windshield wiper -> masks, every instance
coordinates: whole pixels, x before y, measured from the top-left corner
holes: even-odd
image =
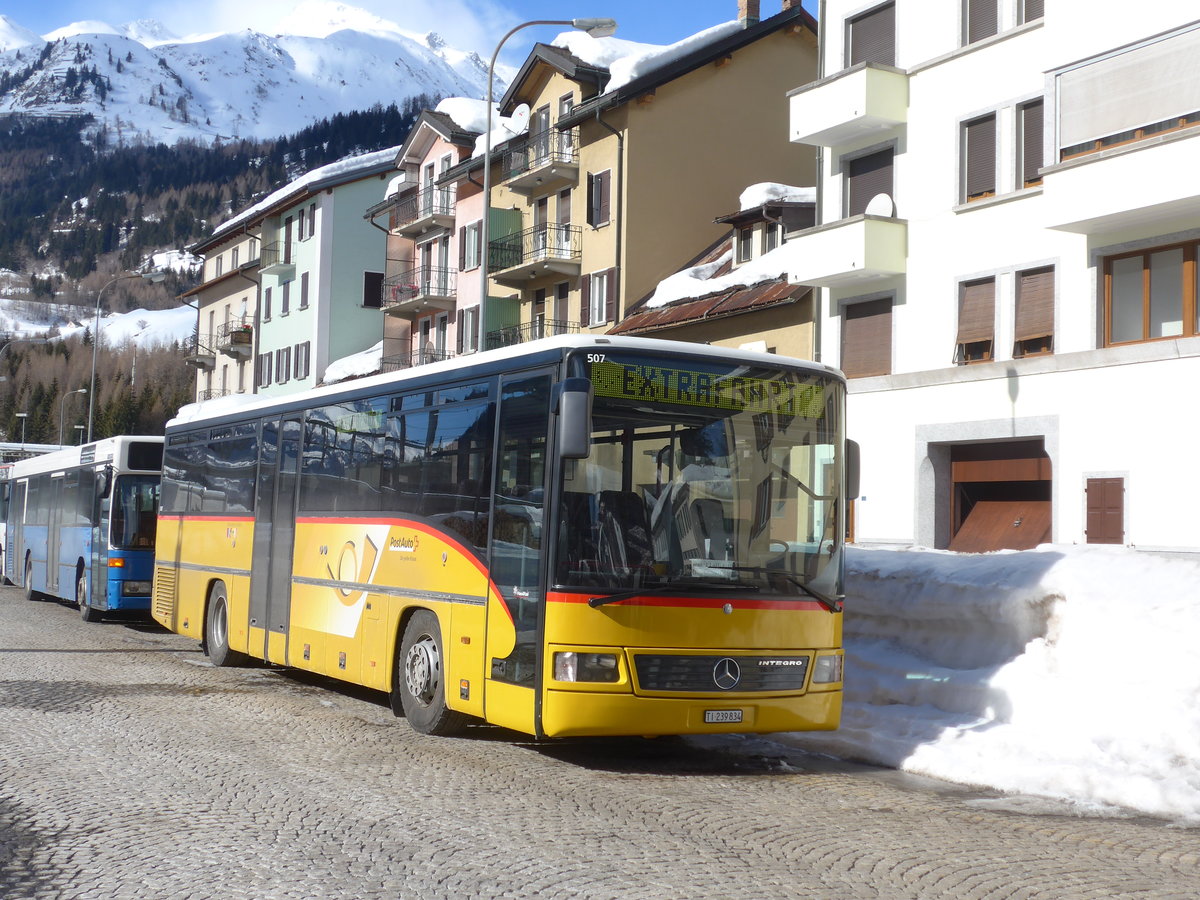
[[[592,597],[587,601],[590,607],[595,608],[635,596],[674,593],[689,593],[697,590],[736,591],[757,592],[760,588],[753,584],[722,582],[691,582],[656,585],[646,585],[601,597],[599,596]]]
[[[815,599],[831,612],[842,612],[844,596],[832,597],[811,587],[804,581],[792,574],[775,570],[767,570],[772,574],[779,574],[799,588],[805,593]]]

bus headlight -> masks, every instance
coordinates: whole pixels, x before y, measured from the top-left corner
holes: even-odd
[[[613,654],[567,652],[555,652],[554,657],[554,680],[566,682],[601,682],[612,683],[618,680],[617,656]]]
[[[121,588],[121,594],[124,596],[140,596],[149,595],[151,591],[151,581],[123,581]]]
[[[815,661],[811,683],[818,684],[836,683],[842,681],[843,665],[843,656],[835,654],[821,655],[819,654]]]

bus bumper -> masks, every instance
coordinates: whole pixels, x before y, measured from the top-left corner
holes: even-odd
[[[641,697],[623,693],[547,690],[542,711],[542,731],[548,737],[593,736],[645,736],[735,733],[776,733],[835,729],[839,727],[843,694],[841,690],[816,691],[801,695],[770,697],[729,696],[705,698],[685,698]],[[730,718],[731,711],[741,711],[741,722],[706,721],[706,718]]]

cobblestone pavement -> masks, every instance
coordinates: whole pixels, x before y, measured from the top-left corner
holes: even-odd
[[[269,668],[215,669],[208,665],[195,642],[148,626],[113,622],[85,625],[72,608],[52,602],[27,602],[10,586],[0,591],[0,899],[60,898],[249,898],[253,900],[328,898],[940,898],[1193,898],[1200,895],[1200,831],[1147,819],[1025,812],[1015,803],[892,772],[814,757],[769,739],[604,740],[537,744],[520,736],[484,726],[459,739],[422,738],[392,716],[380,695]]]

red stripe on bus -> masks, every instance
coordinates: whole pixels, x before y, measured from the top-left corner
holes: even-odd
[[[220,515],[164,514],[159,513],[158,518],[165,521],[176,521],[180,522],[191,521],[202,521],[239,522],[237,523],[248,522],[253,523],[255,520],[253,516],[235,517]]]
[[[736,597],[706,598],[682,596],[644,596],[627,598],[612,602],[611,606],[627,606],[677,608],[699,608],[722,609],[728,602],[737,609],[826,611],[824,606],[814,600],[777,600],[755,599],[743,595]],[[547,602],[570,604],[586,604],[593,597],[605,597],[601,594],[552,592],[547,595]]]

